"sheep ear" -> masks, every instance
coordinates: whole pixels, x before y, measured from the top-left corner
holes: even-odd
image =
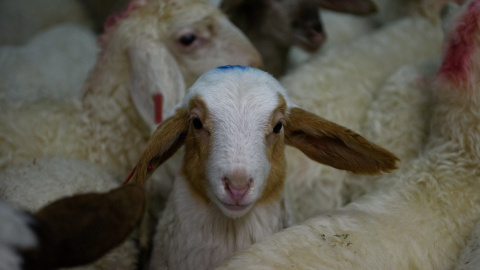
[[[138,225],[142,218],[145,208],[145,192],[143,187],[138,185],[126,185],[106,193],[88,193],[65,198],[56,201],[39,210],[34,216],[39,224],[37,230],[39,234],[40,249],[41,255],[31,256],[35,261],[27,260],[37,269],[43,268],[38,265],[48,265],[54,268],[76,266],[93,262],[124,241]]]
[[[286,143],[299,149],[310,158],[318,162],[331,166],[335,168],[349,171],[360,174],[376,174],[389,171],[396,168],[396,162],[398,158],[388,151],[370,142],[356,133],[348,129],[299,108],[292,108],[289,113],[286,121],[285,130]]]
[[[358,15],[368,15],[377,12],[377,7],[375,3],[369,0],[318,0],[319,6],[322,8],[338,12],[348,13]]]
[[[173,155],[184,143],[188,131],[189,123],[189,115],[185,109],[177,109],[176,113],[162,122],[160,124],[152,135],[145,148],[135,168],[125,182],[144,184],[146,180],[154,170]]]
[[[141,36],[129,47],[130,67],[131,72],[130,91],[131,97],[138,112],[144,120],[153,130],[162,120],[162,116],[166,112],[170,111],[181,99],[185,93],[185,86],[184,79],[175,59],[161,43],[145,36]]]

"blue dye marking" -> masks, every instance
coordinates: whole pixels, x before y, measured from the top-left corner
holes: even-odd
[[[246,66],[236,65],[235,65],[227,65],[223,66],[217,67],[217,69],[223,69],[221,70],[232,69],[238,69],[245,70],[251,67]]]

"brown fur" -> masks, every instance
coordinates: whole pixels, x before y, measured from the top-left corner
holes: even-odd
[[[35,226],[39,239],[39,248],[23,251],[24,257],[24,269],[54,269],[60,267],[70,267],[90,263],[102,256],[126,239],[138,225],[143,215],[145,208],[145,193],[143,187],[134,184],[121,187],[107,193],[96,194],[92,193],[77,195],[55,201],[43,208],[33,216],[36,221]]]
[[[387,172],[397,168],[395,162],[400,160],[387,150],[376,145],[370,142],[358,134],[346,128],[329,121],[299,108],[292,108],[287,119],[285,130],[286,143],[299,149],[310,158],[316,161],[339,169],[346,170],[361,174],[377,174],[383,172]]]

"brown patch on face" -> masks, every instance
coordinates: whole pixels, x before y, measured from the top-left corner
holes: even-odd
[[[272,113],[269,119],[269,123],[265,130],[265,149],[267,157],[271,165],[271,170],[261,197],[259,201],[265,201],[272,198],[272,197],[276,199],[280,196],[284,185],[286,163],[284,151],[284,145],[285,147],[283,127],[278,134],[273,131],[276,125],[280,122],[284,125],[287,106],[283,97],[278,93],[279,104],[275,110]]]
[[[190,118],[190,123],[188,133],[185,142],[185,149],[184,164],[182,168],[182,173],[190,185],[192,191],[203,199],[208,202],[209,198],[207,194],[206,167],[206,162],[211,150],[211,143],[213,139],[213,127],[206,105],[199,97],[195,97],[189,102]],[[194,124],[194,121],[200,121],[201,125],[201,128],[199,128],[198,122]]]

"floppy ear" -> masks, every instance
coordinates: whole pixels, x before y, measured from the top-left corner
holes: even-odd
[[[144,184],[146,180],[156,168],[171,157],[184,143],[188,131],[189,123],[189,115],[185,109],[177,109],[174,115],[161,122],[149,140],[134,170],[125,182],[133,183]]]
[[[397,168],[395,164],[399,159],[388,151],[370,142],[356,133],[348,129],[299,108],[292,108],[287,116],[285,128],[285,133],[286,143],[299,149],[310,158],[316,161],[333,167],[338,169],[345,170],[360,174],[376,174],[389,171]]]
[[[141,36],[129,47],[130,67],[131,72],[130,91],[131,97],[137,110],[147,124],[154,129],[158,123],[162,122],[162,115],[171,110],[181,99],[185,93],[185,86],[184,79],[175,59],[166,48],[166,47],[159,42],[145,36]]]
[[[338,12],[348,13],[358,15],[368,15],[377,12],[377,7],[375,3],[369,0],[318,0],[319,6],[326,9]]]
[[[90,263],[99,258],[126,239],[138,225],[144,213],[145,205],[145,193],[144,188],[138,185],[126,185],[106,193],[92,193],[77,195],[55,201],[38,211],[34,216],[37,221],[36,229],[39,240],[39,250],[24,252],[25,262],[24,269],[52,269],[62,267],[70,267]]]

